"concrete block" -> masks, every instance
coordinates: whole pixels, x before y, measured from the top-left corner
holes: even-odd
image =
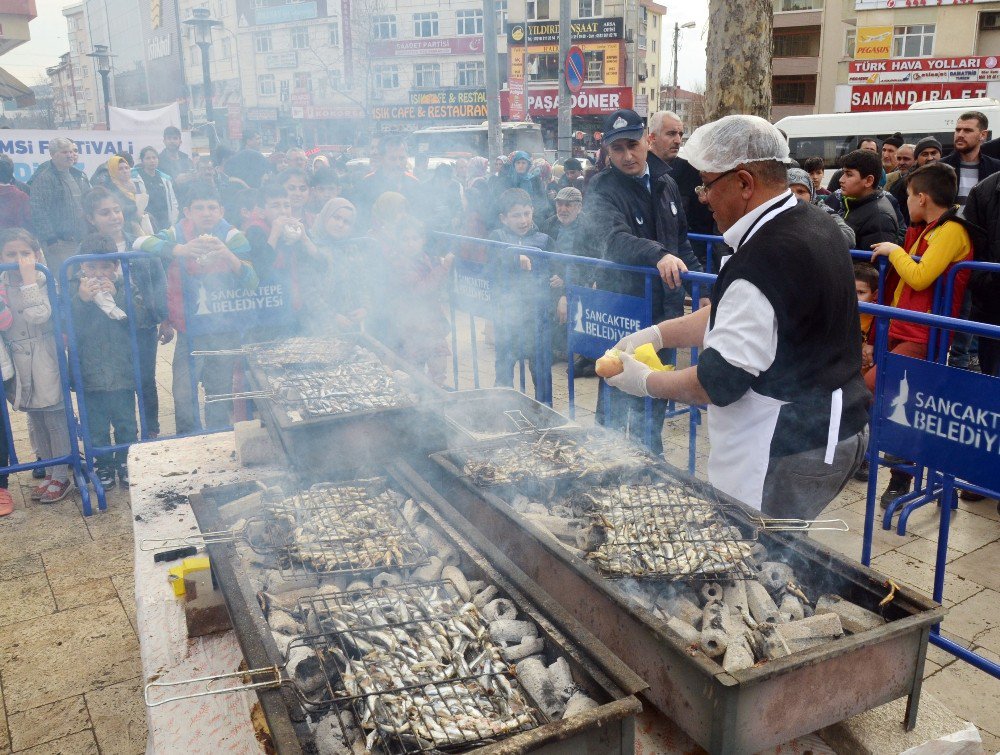
[[[805,618],[803,605],[800,599],[793,595],[786,593],[783,597],[779,606],[779,612],[788,617],[788,621],[796,621]]]
[[[844,632],[839,617],[835,614],[818,614],[809,618],[780,624],[775,627],[775,631],[782,639],[787,647],[792,653],[797,652],[825,643],[843,636]]]
[[[745,637],[738,637],[728,645],[722,664],[725,671],[732,672],[745,669],[751,667],[755,663],[754,655]]]
[[[261,425],[259,420],[248,421],[235,423],[234,428],[235,446],[238,460],[241,466],[246,467],[263,465],[275,462],[278,454],[267,432]]]
[[[876,628],[885,624],[886,620],[878,614],[833,594],[828,594],[820,597],[816,603],[816,614],[835,614],[840,618],[843,628],[852,634]]]

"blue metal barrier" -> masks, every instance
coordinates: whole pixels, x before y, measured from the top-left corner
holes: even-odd
[[[144,399],[142,393],[142,377],[140,364],[131,263],[137,260],[160,260],[154,255],[138,252],[121,253],[76,255],[69,258],[61,265],[59,272],[59,308],[62,314],[60,327],[65,333],[69,368],[76,394],[79,423],[73,420],[83,444],[86,472],[97,496],[99,510],[106,510],[106,492],[97,477],[94,464],[97,457],[127,450],[133,443],[116,443],[105,446],[96,445],[91,435],[88,421],[89,415],[80,359],[80,344],[77,337],[76,325],[72,316],[72,299],[76,294],[70,287],[69,270],[83,262],[106,260],[117,261],[121,264],[134,385],[138,408],[139,444],[167,437],[186,437],[209,434],[223,429],[204,431],[199,428],[196,432],[153,438],[149,437]],[[192,393],[193,412],[197,419],[200,415],[200,404],[196,388]],[[195,376],[194,357],[188,354],[189,370]],[[85,514],[90,515],[89,506],[85,506]]]
[[[898,435],[900,426],[913,427],[905,408],[910,402],[908,389],[904,391],[907,372],[903,371],[903,380],[893,402],[894,414],[886,416],[886,392],[888,367],[898,368],[896,361],[933,372],[942,387],[971,380],[978,381],[976,395],[984,401],[996,401],[1000,393],[1000,381],[992,377],[977,375],[933,361],[924,362],[890,354],[888,348],[889,320],[899,320],[948,331],[965,332],[985,338],[1000,339],[1000,326],[972,322],[950,317],[915,312],[877,305],[861,305],[861,311],[876,316],[876,354],[879,358],[870,440],[867,455],[872,469],[876,468],[884,435]],[[943,597],[952,506],[961,461],[937,454],[931,459],[919,443],[909,442],[905,450],[909,456],[926,464],[931,462],[948,470],[938,469],[928,472],[927,490],[921,494],[939,503],[939,525],[933,596],[940,603]],[[940,635],[940,625],[932,629],[930,642],[1000,679],[1000,664],[995,663]],[[861,559],[866,566],[870,564],[876,512],[876,475],[869,478]],[[999,467],[994,463],[971,468],[972,473],[990,477],[995,486]],[[949,428],[945,438],[958,440],[962,434]],[[908,502],[905,497],[894,502],[890,511]],[[934,441],[943,436],[925,429],[925,433]],[[920,403],[921,392],[916,392],[916,406],[927,406]],[[984,409],[991,416],[1000,416],[1000,412]],[[962,478],[969,470],[967,465],[962,467]],[[990,489],[980,486],[971,486],[989,493]],[[959,482],[958,487],[969,487],[965,482]],[[972,451],[966,449],[966,455],[971,456]],[[931,441],[924,441],[929,449]]]
[[[69,466],[73,480],[80,492],[84,515],[92,514],[91,499],[87,484],[87,479],[77,445],[79,427],[74,414],[65,351],[61,348],[62,336],[59,301],[54,279],[49,269],[41,264],[36,264],[35,269],[43,273],[47,282],[46,291],[52,312],[50,318],[53,330],[63,404],[70,450],[66,456],[19,462],[10,422],[10,412],[2,379],[0,382],[0,401],[3,405],[2,414],[3,429],[9,450],[8,465],[0,467],[0,474],[11,474],[64,464]],[[0,264],[0,272],[18,270],[19,266],[15,264]],[[106,508],[99,500],[100,509]]]

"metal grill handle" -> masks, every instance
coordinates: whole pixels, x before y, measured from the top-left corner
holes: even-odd
[[[205,403],[211,403],[245,399],[268,398],[274,398],[277,394],[273,391],[264,391],[253,391],[237,392],[225,394],[218,394],[206,395],[204,399]]]
[[[144,700],[147,707],[151,708],[177,701],[213,695],[269,688],[279,688],[283,683],[280,667],[269,667],[170,682],[155,681],[144,686]],[[151,700],[150,693],[153,688],[172,688],[189,686],[202,684],[207,688],[201,691],[166,698],[155,702]],[[242,677],[250,677],[251,681],[243,684],[236,684],[217,689],[210,689],[213,682]],[[253,681],[258,677],[262,677],[262,681]]]
[[[242,535],[243,529],[237,530],[228,530],[196,534],[183,537],[158,539],[145,539],[140,542],[140,550],[147,552],[169,548],[189,546],[206,546],[215,544],[234,543],[238,541]]]
[[[773,519],[761,517],[756,520],[764,530],[773,531],[835,531],[846,532],[850,531],[849,525],[842,519],[811,520],[792,518],[779,518]]]
[[[519,432],[538,431],[537,426],[527,419],[521,410],[505,410],[504,414]]]
[[[208,350],[194,350],[189,353],[193,356],[241,356],[247,353],[246,349],[240,348],[242,349],[230,349]]]

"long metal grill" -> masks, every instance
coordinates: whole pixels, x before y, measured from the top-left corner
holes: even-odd
[[[370,355],[369,351],[348,340],[329,338],[296,337],[279,342],[272,342],[248,345],[244,350],[258,366],[266,370],[273,368],[283,369],[291,364],[336,364],[353,361],[359,361],[359,357]]]
[[[485,487],[516,484],[527,481],[550,480],[567,477],[575,478],[590,474],[638,470],[650,463],[651,457],[640,448],[608,434],[592,432],[569,432],[555,430],[528,434],[524,433],[506,438],[502,442],[485,444],[451,452],[467,476],[478,486]]]
[[[756,546],[757,531],[747,534],[721,517],[719,504],[705,500],[683,486],[659,481],[600,486],[579,491],[573,498],[574,507],[586,516],[591,525],[587,558],[601,571],[610,577],[657,578],[753,579],[757,574],[750,557]]]
[[[267,372],[267,380],[275,401],[284,407],[289,416],[319,416],[407,406],[414,404],[413,396],[398,383],[389,369],[371,355],[373,361],[355,362],[322,369],[288,369],[280,373]]]
[[[307,616],[308,640],[326,647],[316,653],[322,664],[335,658],[335,668],[324,668],[331,678],[339,681],[357,725],[365,732],[368,751],[386,753],[408,753],[461,749],[533,728],[544,722],[544,716],[531,703],[488,635],[488,628],[472,604],[464,603],[450,581],[438,581],[310,597],[299,602],[299,611]]]

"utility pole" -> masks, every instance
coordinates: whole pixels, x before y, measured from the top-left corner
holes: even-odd
[[[572,96],[567,79],[566,62],[571,44],[571,0],[560,0],[559,13],[559,78],[558,101],[557,140],[557,157],[564,160],[572,157]]]
[[[491,0],[483,0],[483,10],[484,48],[486,72],[486,86],[488,137],[488,146],[491,171],[495,160],[502,152],[502,141],[501,120],[499,96],[499,78],[497,46],[496,11],[494,4]]]
[[[680,30],[683,28],[692,28],[696,26],[695,22],[690,21],[683,24],[675,23],[673,43],[672,78],[672,94],[671,111],[677,113],[678,66],[678,54]]]

